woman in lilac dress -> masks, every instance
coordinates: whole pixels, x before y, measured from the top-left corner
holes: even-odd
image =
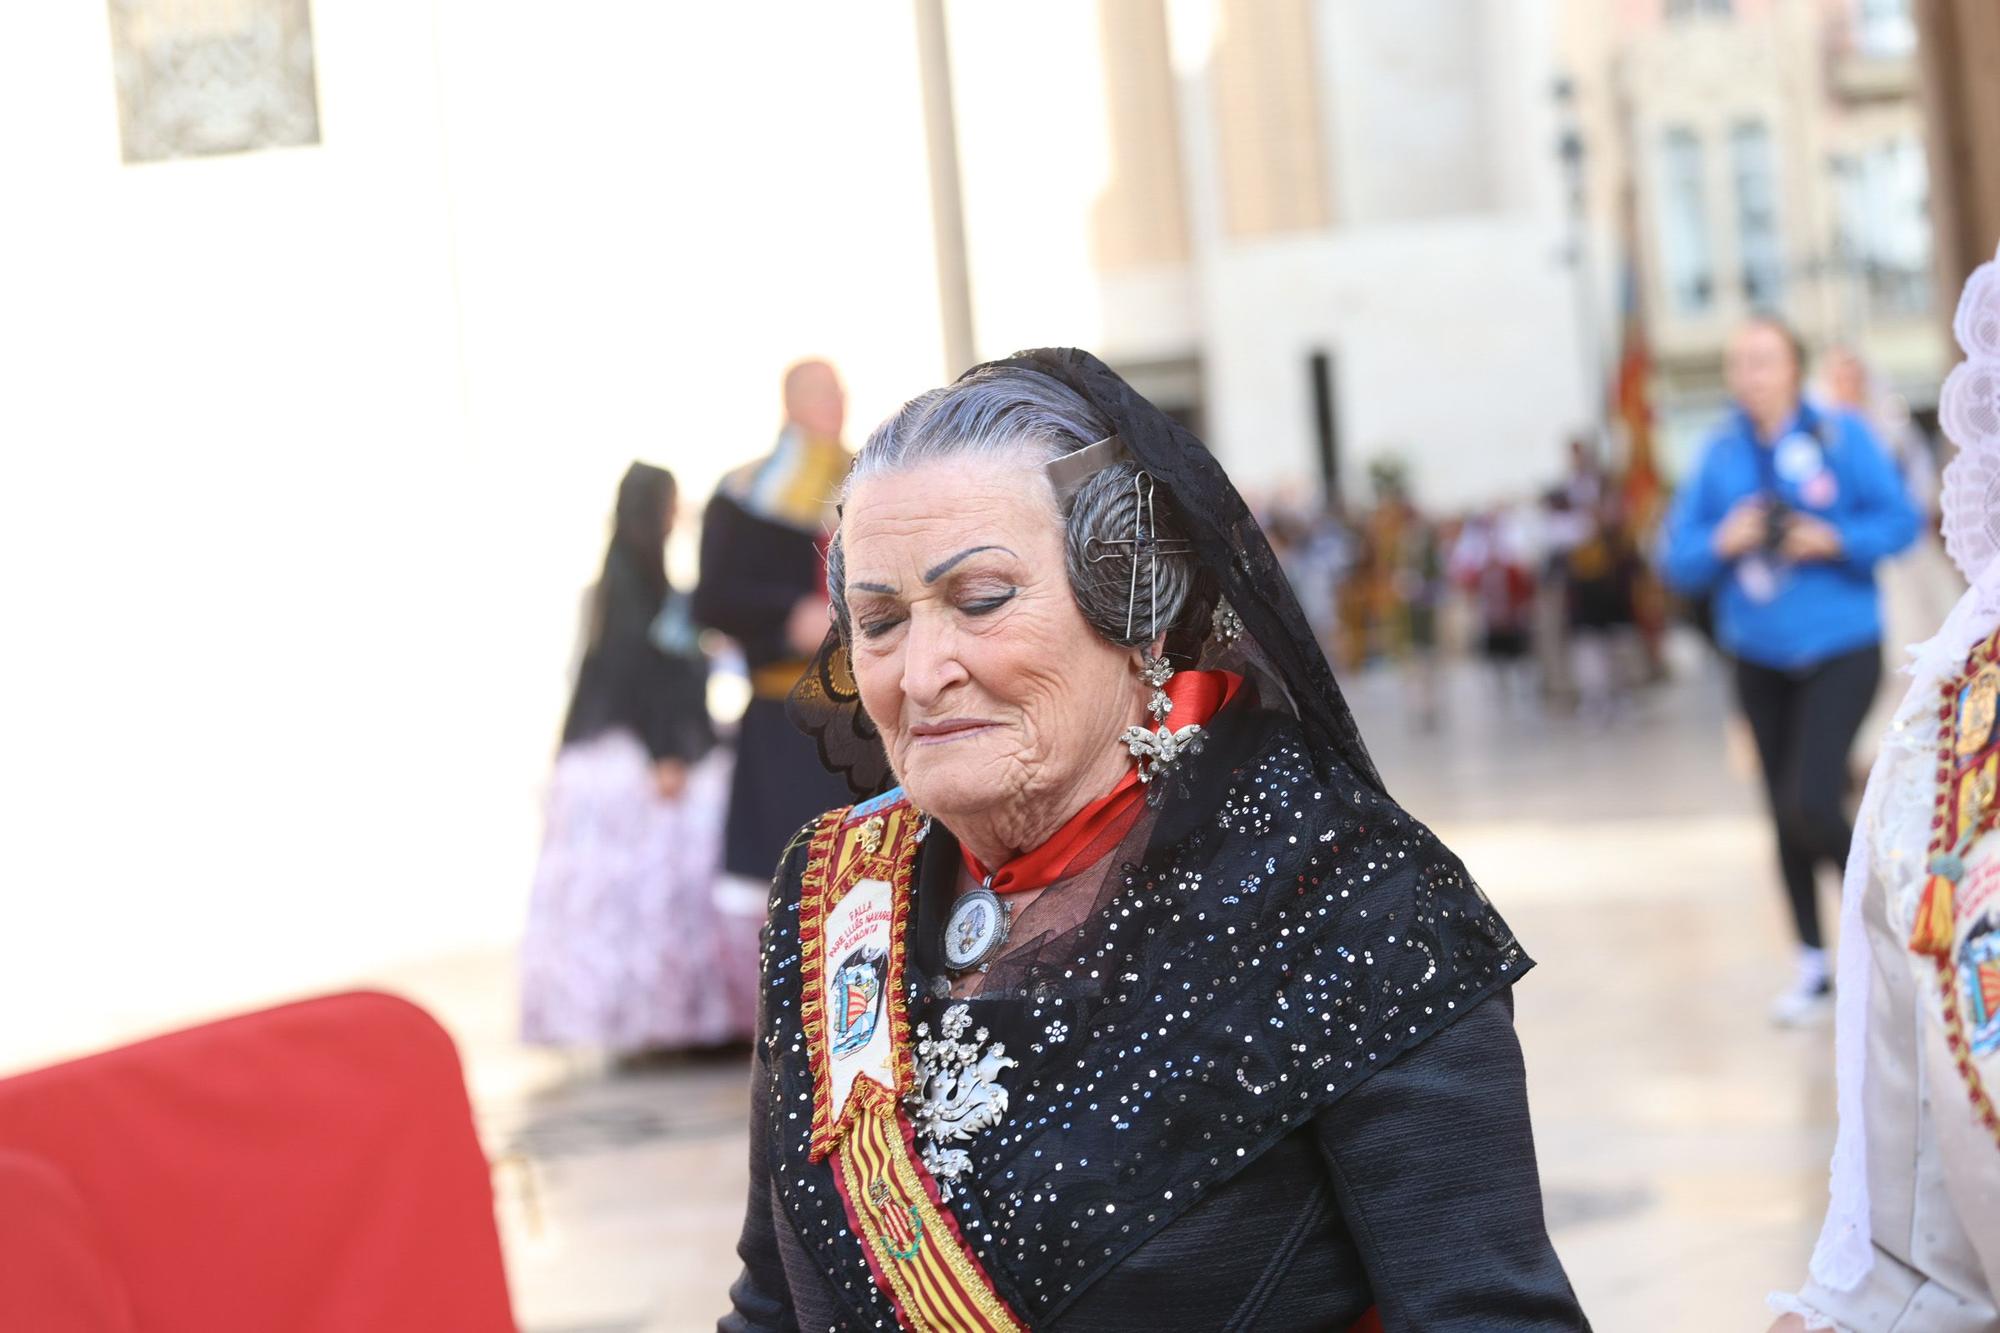
[[[546,830],[522,951],[523,1036],[531,1043],[604,1047],[619,1054],[719,1045],[747,1038],[754,1021],[756,936],[717,912],[713,900],[728,759],[716,746],[705,700],[707,668],[682,596],[668,583],[663,552],[677,493],[671,473],[635,462],[620,485],[614,532],[588,612],[587,641],[549,791]]]

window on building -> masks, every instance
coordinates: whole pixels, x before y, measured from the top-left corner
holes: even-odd
[[[1732,11],[1732,0],[1665,0],[1665,16],[1669,19],[1685,19],[1703,16],[1728,17]]]
[[[1933,294],[1932,233],[1928,211],[1928,171],[1923,146],[1914,135],[1892,140],[1838,163],[1841,231],[1841,268],[1850,292],[1864,300],[1869,313],[1878,317],[1922,316],[1930,311]]]
[[[1856,45],[1863,54],[1878,56],[1903,56],[1914,52],[1917,41],[1917,32],[1910,0],[1856,0],[1855,23]]]
[[[1660,160],[1659,223],[1663,276],[1671,305],[1681,315],[1698,315],[1709,311],[1714,299],[1713,259],[1704,182],[1702,141],[1689,129],[1673,128],[1663,135]]]
[[[1761,122],[1742,122],[1733,127],[1730,134],[1730,160],[1734,189],[1743,292],[1752,309],[1775,309],[1781,299],[1784,274],[1783,244],[1778,225],[1775,163],[1769,132]]]

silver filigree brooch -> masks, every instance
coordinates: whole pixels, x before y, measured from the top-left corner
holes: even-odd
[[[969,1006],[962,1002],[949,1007],[940,1019],[940,1035],[932,1039],[928,1023],[920,1022],[915,1029],[917,1084],[904,1100],[911,1109],[914,1133],[922,1142],[920,1157],[938,1183],[940,1197],[949,1200],[952,1186],[971,1169],[968,1152],[955,1146],[998,1123],[1006,1114],[1009,1093],[997,1082],[1001,1070],[1019,1063],[1005,1054],[1004,1044],[995,1040],[987,1047],[988,1028],[977,1028],[969,1041],[961,1040],[971,1021]]]

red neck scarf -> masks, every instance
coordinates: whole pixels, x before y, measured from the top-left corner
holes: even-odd
[[[989,887],[998,894],[1036,890],[1083,869],[1109,852],[1137,821],[1143,809],[1143,789],[1135,764],[1108,794],[1084,806],[1039,847],[1009,861],[991,873]],[[1204,725],[1237,694],[1244,679],[1238,674],[1222,671],[1176,673],[1163,687],[1173,706],[1164,723],[1172,731],[1188,725]],[[989,873],[961,843],[963,862],[976,879],[987,883]]]

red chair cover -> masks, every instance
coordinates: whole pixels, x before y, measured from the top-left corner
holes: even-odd
[[[133,1326],[124,1288],[105,1253],[88,1209],[64,1172],[43,1158],[0,1150],[0,1314],[2,1327],[34,1330],[38,1333],[132,1333]]]
[[[199,1027],[0,1081],[0,1149],[17,1153],[11,1187],[1,1175],[0,1218],[12,1213],[13,1189],[58,1198],[65,1177],[72,1196],[67,1213],[51,1212],[39,1244],[66,1257],[34,1297],[0,1279],[0,1328],[140,1330],[144,1333],[482,1333],[514,1330],[494,1216],[488,1167],[476,1137],[454,1045],[440,1026],[419,1008],[389,995],[362,992],[315,999]],[[95,1323],[43,1324],[20,1314],[76,1285],[80,1273],[106,1313]],[[0,1222],[0,1238],[22,1224]]]

